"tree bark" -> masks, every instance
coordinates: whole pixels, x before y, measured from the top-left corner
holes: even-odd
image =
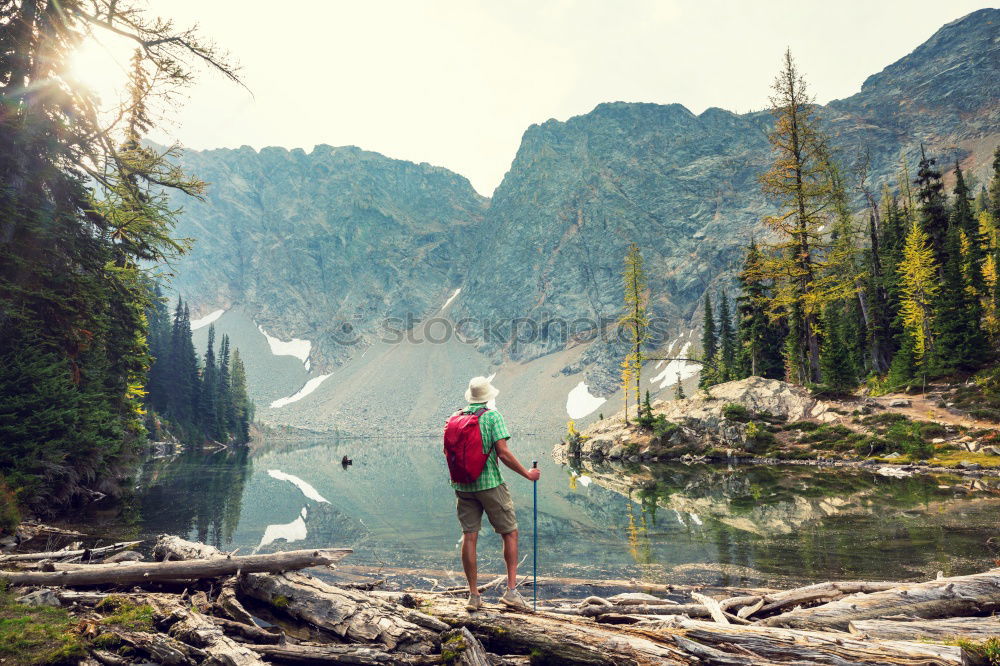
[[[580,609],[580,615],[587,617],[597,617],[609,613],[625,613],[635,615],[687,615],[693,617],[712,617],[709,610],[704,604],[659,604],[655,605],[639,605],[617,606],[590,605]]]
[[[327,664],[351,664],[365,666],[424,664],[438,663],[435,657],[421,657],[400,653],[392,653],[368,646],[330,644],[326,645],[309,645],[301,644],[269,645],[247,644],[246,647],[268,659],[284,663],[314,665],[321,666]]]
[[[666,635],[680,635],[686,640],[736,655],[755,655],[763,661],[772,660],[779,663],[822,664],[834,664],[838,666],[871,665],[883,666],[887,664],[921,666],[963,665],[962,649],[958,647],[898,641],[861,640],[857,637],[839,633],[796,630],[756,626],[723,625],[702,621],[677,618],[660,624],[656,631]],[[651,625],[638,625],[639,628],[645,629]]]
[[[212,559],[226,557],[226,553],[212,546],[198,542],[194,542],[182,539],[179,537],[165,534],[159,536],[153,550],[153,555],[156,560],[164,561],[173,560]]]
[[[621,630],[615,630],[586,621],[538,614],[500,613],[484,610],[472,614],[464,610],[464,606],[452,601],[441,600],[434,605],[434,613],[454,626],[466,626],[492,652],[500,654],[531,654],[537,663],[560,663],[593,666],[632,666],[692,664],[696,661],[674,646],[661,643],[657,638],[637,635]]]
[[[383,643],[391,650],[400,649],[416,653],[429,653],[438,641],[437,633],[449,628],[446,624],[428,615],[352,590],[345,590],[296,572],[276,575],[254,574],[240,577],[240,592],[271,606],[299,620],[304,621],[352,642]]]
[[[209,655],[208,663],[229,666],[255,666],[264,664],[257,653],[238,643],[224,634],[222,629],[214,624],[209,618],[195,611],[176,609],[173,615],[181,619],[170,627],[169,634],[175,638],[195,646]]]
[[[349,549],[325,549],[321,550],[299,550],[260,555],[226,557],[207,560],[192,560],[176,562],[101,564],[90,565],[85,568],[54,572],[0,572],[0,579],[5,579],[15,585],[61,586],[139,583],[153,581],[186,580],[209,578],[231,575],[241,572],[279,572],[335,563],[353,551]]]
[[[263,644],[277,644],[284,641],[284,634],[271,632],[260,627],[255,624],[248,624],[229,619],[212,616],[206,616],[211,622],[221,628],[223,632],[229,635],[238,637],[246,641],[250,641]]]
[[[764,596],[765,603],[758,613],[763,615],[792,606],[818,601],[830,601],[840,598],[849,594],[878,592],[893,589],[906,584],[897,582],[838,581],[820,583]]]
[[[903,584],[888,590],[851,596],[811,608],[794,610],[784,614],[764,619],[760,623],[767,626],[807,629],[832,629],[847,630],[849,623],[903,613],[919,618],[932,619],[950,617],[985,615],[1000,609],[1000,568],[985,573],[941,579],[922,583]]]
[[[491,666],[491,662],[485,649],[466,627],[461,627],[444,633],[441,637],[442,641],[442,659],[454,666]]]
[[[141,541],[131,541],[129,542],[121,542],[102,547],[87,549],[78,549],[28,553],[20,553],[0,556],[0,565],[12,562],[21,562],[51,559],[56,560],[71,557],[82,557],[86,559],[100,558],[113,553],[131,548],[143,542]]]
[[[979,641],[994,637],[1000,636],[1000,616],[988,617],[961,617],[933,620],[923,620],[911,618],[868,620],[860,620],[849,623],[849,631],[853,634],[879,639],[898,640],[925,640],[945,642],[961,638]]]

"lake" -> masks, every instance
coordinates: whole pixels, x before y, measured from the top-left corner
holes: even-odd
[[[837,579],[913,579],[970,573],[994,566],[999,498],[996,480],[970,480],[943,474],[891,478],[869,470],[798,466],[737,467],[673,464],[574,467],[557,465],[549,458],[550,440],[526,439],[511,444],[523,463],[538,458],[542,476],[538,489],[539,575],[725,585],[781,584]],[[354,440],[271,443],[256,452],[189,453],[147,461],[142,470],[133,516],[143,537],[167,532],[244,553],[343,545],[356,549],[344,566],[422,570],[443,584],[462,583],[458,546],[460,534],[439,441],[424,439]],[[518,509],[522,553],[531,553],[532,489],[529,482],[509,471],[504,473]],[[479,551],[481,571],[502,570],[499,542],[485,520]],[[345,454],[354,460],[350,467],[340,465]],[[530,574],[530,557],[520,571]]]

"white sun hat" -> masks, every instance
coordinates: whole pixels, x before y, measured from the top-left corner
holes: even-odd
[[[499,390],[493,386],[488,378],[482,376],[478,376],[471,379],[465,394],[465,399],[470,403],[485,403],[491,401],[499,394]]]

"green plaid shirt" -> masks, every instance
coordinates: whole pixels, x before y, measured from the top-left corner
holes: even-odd
[[[482,472],[475,482],[464,484],[452,482],[452,487],[456,490],[466,492],[475,492],[492,489],[500,485],[504,482],[498,463],[496,448],[494,446]],[[480,415],[479,423],[483,445],[483,452],[486,453],[494,443],[502,439],[509,439],[511,436],[508,430],[504,419],[500,413],[492,409]],[[485,406],[485,403],[474,403],[469,405],[462,411],[466,413],[472,413]]]

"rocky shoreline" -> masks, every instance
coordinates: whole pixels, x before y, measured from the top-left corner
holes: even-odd
[[[776,380],[755,377],[714,386],[688,399],[652,402],[652,412],[642,423],[634,406],[626,423],[624,411],[597,422],[578,432],[571,429],[567,437],[555,445],[552,454],[557,462],[566,463],[575,460],[637,462],[704,462],[743,465],[796,465],[891,469],[898,475],[944,471],[968,477],[996,476],[1000,471],[1000,450],[993,442],[1000,440],[1000,431],[912,418],[903,411],[911,405],[909,398],[861,398],[849,402],[819,399],[804,388]]]

